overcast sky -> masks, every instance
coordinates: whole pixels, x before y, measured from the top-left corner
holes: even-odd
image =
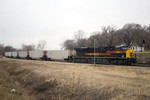
[[[144,25],[150,25],[150,0],[0,0],[0,44],[11,45],[17,48],[21,48],[22,43],[28,44],[32,43],[37,44],[39,40],[46,40],[47,42],[46,49],[61,49],[60,45],[65,39],[69,39],[73,38],[73,34],[79,30],[84,30],[88,35],[92,32],[96,31],[100,31],[101,27],[109,25],[116,25],[120,29],[124,24],[129,23],[136,23]]]

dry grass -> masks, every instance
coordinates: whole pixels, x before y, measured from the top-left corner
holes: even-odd
[[[0,63],[0,100],[29,100],[29,97],[28,99],[26,95],[25,97],[25,92],[23,95],[21,91],[22,90],[16,83],[18,82],[14,83],[9,75],[9,73],[4,70],[1,65]],[[12,93],[11,91],[14,87],[16,91],[17,92]]]
[[[150,52],[143,52],[145,53],[141,52],[138,52],[137,54],[136,52],[137,58],[138,63],[144,63],[142,62],[149,63],[150,63]]]
[[[128,100],[149,100],[150,98],[150,70],[148,67],[147,69],[141,68],[131,68],[123,66],[103,66],[99,65],[95,66],[82,64],[75,64],[58,62],[51,62],[33,61],[19,60],[4,59],[0,59],[0,63],[2,67],[9,72],[11,77],[13,78],[13,81],[17,82],[22,90],[26,91],[26,100],[30,99],[30,98],[38,100],[50,100],[50,99],[54,100],[58,99],[59,100],[73,99],[74,100],[81,100],[85,99],[90,100],[123,100],[121,99]]]

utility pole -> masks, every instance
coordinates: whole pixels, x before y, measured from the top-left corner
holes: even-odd
[[[95,64],[95,38],[94,40],[94,66]]]
[[[141,51],[143,51],[143,63],[145,63],[145,61],[144,61],[144,44],[145,44],[145,40],[142,41],[143,44],[143,48],[141,48]],[[143,50],[142,50],[143,49]]]

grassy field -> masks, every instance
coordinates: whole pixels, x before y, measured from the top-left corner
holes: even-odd
[[[97,66],[82,64],[77,64],[58,62],[31,61],[27,60],[16,60],[4,58],[5,59],[0,59],[0,67],[6,74],[3,79],[3,72],[0,72],[0,79],[3,80],[0,84],[1,88],[6,88],[0,90],[0,98],[2,97],[8,100],[6,95],[1,95],[2,91],[5,94],[10,95],[11,100],[48,100],[85,100],[83,99],[90,100],[145,100],[150,100],[150,68],[136,68],[121,66],[109,66],[95,65]],[[14,94],[10,92],[11,87],[15,88],[18,92]]]
[[[15,85],[13,80],[12,82],[12,79],[8,72],[3,69],[1,65],[3,64],[0,64],[0,100],[27,100],[28,98],[28,100],[30,99],[26,96],[24,95],[27,94],[22,92],[24,91],[21,91],[21,89],[19,85],[18,85],[16,81]],[[16,91],[14,92],[10,91],[13,89],[15,88]]]
[[[136,52],[137,59],[138,63],[144,63],[142,62],[146,63],[150,63],[150,52],[143,52],[145,53],[141,52]]]

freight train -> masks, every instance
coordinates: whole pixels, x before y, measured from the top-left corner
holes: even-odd
[[[77,48],[73,50],[53,50],[35,51],[27,51],[9,52],[5,52],[5,56],[8,57],[14,58],[31,59],[39,59],[47,61],[62,61],[82,63],[97,63],[114,64],[122,64],[131,65],[132,63],[136,63],[136,56],[133,50],[130,49],[124,46],[120,47],[107,47],[91,48],[87,47],[81,48]]]

